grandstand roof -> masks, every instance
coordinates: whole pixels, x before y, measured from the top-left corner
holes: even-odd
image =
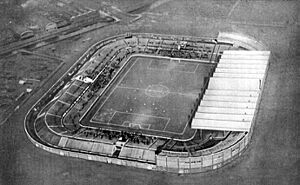
[[[258,98],[261,91],[264,76],[265,76],[268,61],[270,53],[269,51],[252,51],[226,50],[222,56],[213,76],[210,78],[208,87],[199,106],[192,123],[192,128],[195,129],[220,130],[231,131],[249,131],[254,117],[255,109],[257,109]]]

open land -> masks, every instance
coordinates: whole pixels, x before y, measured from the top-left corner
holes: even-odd
[[[299,165],[300,147],[299,140],[300,100],[299,96],[300,88],[299,83],[300,79],[299,46],[299,1],[207,1],[175,1],[157,1],[143,8],[143,18],[129,24],[121,23],[90,32],[73,39],[67,40],[40,48],[36,51],[61,56],[66,63],[39,89],[11,116],[9,120],[0,126],[0,184],[7,185],[23,184],[27,185],[38,184],[50,185],[55,184],[110,184],[114,185],[121,184],[176,184],[299,184]],[[64,157],[49,153],[36,147],[27,139],[23,126],[23,121],[27,111],[57,80],[92,43],[110,36],[128,31],[135,32],[147,32],[215,37],[219,31],[231,31],[243,33],[252,36],[266,44],[272,52],[272,56],[260,107],[255,125],[253,137],[249,147],[241,157],[219,170],[206,173],[180,176],[172,174],[150,171],[72,158]],[[14,9],[12,18],[21,24],[27,16],[28,12],[18,11],[23,1],[9,1],[18,4],[17,8],[6,8],[5,12]],[[122,11],[127,11],[129,6],[117,1],[109,2],[103,0],[107,4],[112,3]],[[98,4],[95,0],[84,0],[83,2],[89,5]],[[2,26],[7,24],[2,16]],[[52,47],[58,48],[54,52],[50,51]]]

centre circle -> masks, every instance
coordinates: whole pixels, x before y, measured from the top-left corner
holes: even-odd
[[[169,88],[163,85],[157,84],[153,85],[149,85],[145,90],[145,93],[146,95],[151,97],[160,98],[164,97],[169,94]]]

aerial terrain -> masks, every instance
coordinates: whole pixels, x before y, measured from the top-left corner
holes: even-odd
[[[300,145],[299,141],[300,129],[300,64],[299,45],[300,41],[299,28],[300,21],[299,8],[300,3],[296,0],[247,0],[203,0],[199,1],[165,0],[0,0],[0,131],[0,185],[47,185],[60,184],[65,185],[82,184],[127,185],[143,184],[147,185],[176,184],[298,184],[300,180]],[[165,172],[159,172],[62,156],[53,154],[34,146],[28,139],[24,130],[24,119],[27,112],[91,45],[108,37],[129,32],[136,33],[151,33],[181,35],[215,38],[219,32],[234,32],[248,35],[265,44],[267,48],[271,51],[270,64],[254,129],[253,136],[248,147],[239,158],[225,166],[209,172],[179,175]],[[80,21],[77,25],[54,36],[50,22],[81,12],[88,11],[92,9],[101,12],[101,16],[96,24],[92,23],[86,27],[75,26],[82,24],[90,24]],[[32,40],[33,44],[22,46],[24,39],[20,33],[31,29],[27,34],[34,34],[37,40]],[[118,82],[118,89],[126,87],[133,87],[124,78]],[[139,65],[134,65],[133,72],[129,72],[128,78],[144,68]],[[103,108],[108,109],[116,105],[107,103]],[[157,79],[164,78],[163,74],[157,74]],[[128,88],[125,92],[132,94]]]

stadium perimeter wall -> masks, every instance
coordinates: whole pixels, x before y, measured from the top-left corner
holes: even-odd
[[[249,145],[252,137],[256,119],[261,101],[262,91],[261,90],[258,99],[258,103],[254,114],[254,118],[251,125],[250,131],[243,137],[234,144],[229,147],[218,152],[207,155],[197,156],[180,157],[181,153],[165,151],[171,155],[156,155],[155,160],[156,164],[152,164],[139,161],[135,161],[105,156],[84,152],[75,152],[67,149],[63,149],[47,146],[32,137],[27,130],[28,123],[25,117],[25,131],[29,139],[35,146],[43,149],[49,152],[64,156],[68,156],[77,158],[121,165],[125,166],[141,168],[151,170],[164,171],[183,174],[186,173],[197,173],[217,169],[229,163],[242,154]],[[228,42],[236,45],[253,50],[267,50],[264,46],[253,39],[243,35],[231,33],[220,33],[218,38],[225,42]],[[94,44],[83,56],[79,58],[75,64],[79,62],[83,59],[87,59],[90,55],[91,51],[95,51],[99,43],[108,42],[112,39],[126,37],[125,34],[109,38]],[[266,72],[262,84],[262,90],[265,89],[263,87],[267,74]],[[269,66],[269,62],[265,70],[267,71]],[[257,49],[255,47],[257,43]]]

